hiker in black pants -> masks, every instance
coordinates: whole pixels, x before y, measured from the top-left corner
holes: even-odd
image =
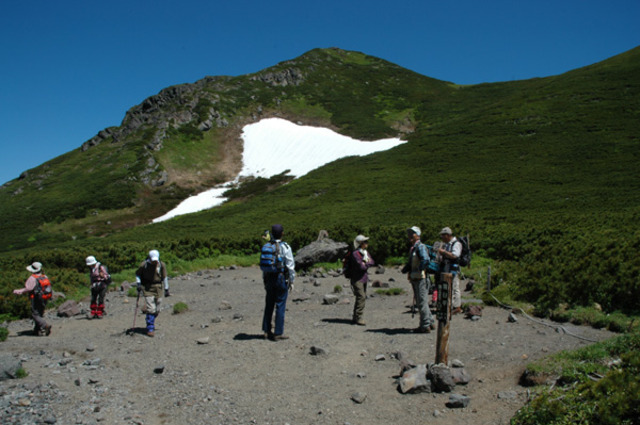
[[[31,313],[35,324],[34,329],[34,335],[39,336],[45,335],[49,336],[51,332],[51,325],[46,323],[44,319],[44,314],[47,301],[51,298],[52,294],[51,284],[48,278],[42,271],[42,264],[38,262],[34,262],[25,268],[33,274],[26,280],[24,288],[14,290],[13,293],[17,295],[29,293],[31,304]]]
[[[274,255],[274,262],[270,266],[263,264],[263,255],[261,255],[261,267],[263,271],[263,279],[266,292],[265,307],[263,318],[262,329],[264,333],[264,337],[275,341],[289,339],[284,334],[284,326],[286,303],[289,289],[293,284],[295,277],[295,264],[293,254],[291,249],[287,243],[281,240],[283,233],[283,227],[279,224],[272,225],[271,234],[272,238],[263,248],[263,254],[266,248],[275,248]],[[272,333],[272,318],[275,308],[275,328]],[[273,268],[271,271],[269,267]]]
[[[85,261],[90,270],[91,298],[90,309],[91,307],[91,319],[101,319],[105,313],[105,307],[104,303],[106,294],[108,289],[109,279],[109,275],[107,269],[102,264],[98,262],[94,256],[88,256]]]

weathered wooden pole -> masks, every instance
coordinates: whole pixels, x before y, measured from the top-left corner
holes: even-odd
[[[441,288],[439,288],[439,297],[446,298],[446,302],[439,302],[438,321],[436,356],[435,363],[448,365],[449,338],[450,332],[452,293],[452,283],[453,275],[450,273],[442,273],[440,276]]]

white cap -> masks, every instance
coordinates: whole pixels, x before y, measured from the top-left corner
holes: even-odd
[[[89,266],[95,265],[97,262],[96,258],[93,256],[88,256],[86,259],[86,265]]]
[[[150,252],[149,250],[149,259],[152,261],[159,261],[159,255],[160,257],[159,251],[155,250],[151,250]]]
[[[440,231],[440,235],[445,235],[443,234],[452,235],[452,231],[449,227],[445,227]]]
[[[358,249],[361,245],[364,242],[369,240],[369,238],[364,236],[365,235],[359,235],[355,238],[354,243],[354,249]]]
[[[421,231],[419,227],[415,226],[414,226],[406,230],[409,232],[412,232],[418,235],[419,236],[421,235]]]

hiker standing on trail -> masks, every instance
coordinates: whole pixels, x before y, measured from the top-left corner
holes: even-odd
[[[352,270],[350,279],[352,291],[356,298],[354,306],[352,323],[357,325],[366,326],[363,316],[365,306],[367,285],[368,281],[367,269],[375,264],[373,259],[367,251],[369,238],[359,234],[355,239],[353,244],[354,250],[349,261],[352,262],[351,266]]]
[[[110,282],[110,276],[105,266],[98,262],[94,256],[88,256],[86,259],[86,264],[90,269],[91,301],[90,306],[92,319],[101,319],[106,314],[104,302],[106,293]]]
[[[457,314],[462,312],[461,305],[461,298],[459,274],[460,268],[458,263],[462,250],[462,245],[457,238],[452,235],[452,230],[448,227],[444,227],[440,233],[441,239],[445,246],[440,248],[437,251],[441,258],[440,267],[440,273],[450,273],[453,275],[452,286],[452,314]]]
[[[263,274],[263,280],[266,292],[262,329],[265,337],[275,341],[289,339],[284,334],[284,327],[286,303],[289,290],[295,280],[295,264],[292,251],[288,244],[282,241],[283,231],[283,226],[279,224],[274,224],[271,229],[271,240],[264,245],[261,251],[260,264]],[[275,310],[275,328],[272,333],[272,317]]]
[[[168,289],[168,277],[165,263],[160,261],[160,253],[156,250],[150,250],[147,259],[141,263],[136,273],[137,290],[142,291],[145,301],[146,323],[147,335],[153,338],[155,330],[155,321],[159,312],[158,308],[161,301],[163,292],[162,290],[163,286]]]
[[[407,274],[408,279],[412,286],[414,295],[414,301],[417,306],[420,317],[420,325],[413,331],[416,333],[428,333],[433,329],[435,329],[434,320],[428,305],[428,292],[426,271],[429,261],[429,257],[426,246],[420,240],[421,231],[419,227],[414,226],[406,230],[409,241],[412,245],[409,254],[408,261],[401,271]]]
[[[26,267],[27,271],[31,272],[31,276],[26,280],[24,288],[14,290],[13,293],[17,295],[29,293],[31,304],[31,311],[34,322],[34,335],[39,336],[45,335],[49,336],[51,332],[51,325],[46,323],[44,319],[44,314],[47,301],[52,298],[52,289],[50,281],[46,275],[42,271],[42,264],[38,262],[34,262]]]

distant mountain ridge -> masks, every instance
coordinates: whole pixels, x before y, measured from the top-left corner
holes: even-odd
[[[533,185],[513,202],[521,203],[542,186],[526,178],[546,169],[553,192],[571,180],[572,169],[557,154],[578,156],[599,172],[612,168],[606,163],[619,160],[611,177],[613,187],[629,186],[628,175],[618,167],[637,154],[638,126],[630,121],[638,112],[639,48],[605,61],[557,76],[517,82],[460,86],[426,77],[383,60],[362,53],[333,49],[317,49],[259,72],[236,77],[207,77],[194,83],[169,87],[128,110],[120,126],[103,129],[76,149],[28,171],[0,188],[0,242],[3,250],[111,234],[146,223],[165,212],[187,196],[227,180],[240,171],[242,147],[239,135],[243,126],[266,117],[280,117],[305,124],[323,126],[359,139],[404,137],[411,143],[380,161],[382,168],[368,170],[381,189],[419,185],[414,175],[405,174],[413,167],[425,168],[424,179],[457,189],[457,198],[466,197],[472,202],[479,192],[495,198],[496,208],[515,192],[504,189],[504,182],[516,179],[524,186]],[[459,176],[479,173],[478,163],[491,163],[502,156],[511,164],[505,170],[490,166],[482,184]],[[451,167],[465,157],[471,162],[468,171],[450,174]],[[596,186],[580,202],[593,209],[595,193],[608,188]],[[429,190],[410,200],[413,205],[434,197]],[[592,150],[594,156],[585,155],[584,149]],[[526,160],[514,169],[520,157]],[[438,164],[430,160],[443,158]],[[635,204],[636,196],[627,202]]]

